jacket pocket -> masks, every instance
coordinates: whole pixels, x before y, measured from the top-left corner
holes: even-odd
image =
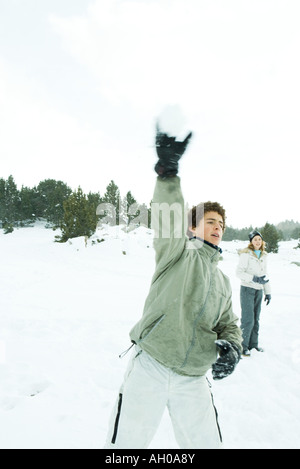
[[[151,333],[156,329],[165,317],[165,314],[164,314],[157,318],[149,325],[145,327],[141,334],[140,340],[137,342],[139,343],[143,341],[147,338],[148,338]]]

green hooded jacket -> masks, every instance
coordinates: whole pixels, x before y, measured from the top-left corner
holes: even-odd
[[[142,317],[130,332],[130,339],[160,363],[179,374],[191,376],[200,376],[205,374],[217,358],[216,339],[224,339],[236,345],[241,351],[242,334],[232,310],[231,286],[228,278],[217,266],[220,256],[219,250],[204,243],[198,239],[189,240],[186,234],[186,215],[179,177],[162,179],[158,176],[152,204],[151,220],[154,231],[154,247],[156,255],[156,267],[148,296],[146,300]]]

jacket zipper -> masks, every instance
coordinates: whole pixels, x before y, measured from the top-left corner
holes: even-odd
[[[205,301],[201,310],[194,321],[193,334],[193,335],[190,346],[187,351],[185,359],[183,363],[180,368],[182,368],[186,365],[189,355],[191,351],[194,346],[196,333],[195,334],[196,326],[205,309],[208,298],[210,292],[211,286],[212,268],[210,264],[210,281],[208,290],[207,295],[205,299]],[[212,257],[213,260],[213,256],[214,258],[216,254],[215,253]]]

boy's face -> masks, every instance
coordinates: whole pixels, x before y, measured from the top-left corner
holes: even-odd
[[[222,217],[219,213],[211,211],[204,214],[204,217],[201,219],[196,228],[189,227],[190,231],[195,235],[193,236],[199,237],[213,244],[218,246],[222,239],[223,233],[224,222]]]

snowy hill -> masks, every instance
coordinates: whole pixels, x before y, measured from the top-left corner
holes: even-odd
[[[143,227],[126,234],[120,227],[99,230],[86,245],[83,237],[64,244],[55,243],[53,231],[37,225],[33,228],[19,229],[8,235],[0,234],[1,271],[0,276],[1,293],[0,298],[1,323],[0,334],[0,449],[43,448],[103,448],[108,421],[130,354],[119,360],[118,355],[130,346],[128,333],[133,324],[140,318],[154,268],[154,257],[151,231]],[[300,341],[299,337],[300,315],[300,267],[292,262],[300,262],[300,249],[295,250],[296,241],[281,242],[279,254],[269,254],[269,272],[272,285],[272,300],[269,306],[262,306],[260,338],[265,353],[253,352],[251,358],[242,359],[233,375],[220,382],[214,382],[208,374],[218,412],[225,448],[261,448],[265,449],[300,448],[300,402],[299,397]],[[222,242],[223,258],[219,266],[232,280],[234,311],[239,317],[239,281],[235,275],[238,248],[245,246],[245,242]],[[150,448],[163,449],[178,448],[169,419],[166,412]]]

